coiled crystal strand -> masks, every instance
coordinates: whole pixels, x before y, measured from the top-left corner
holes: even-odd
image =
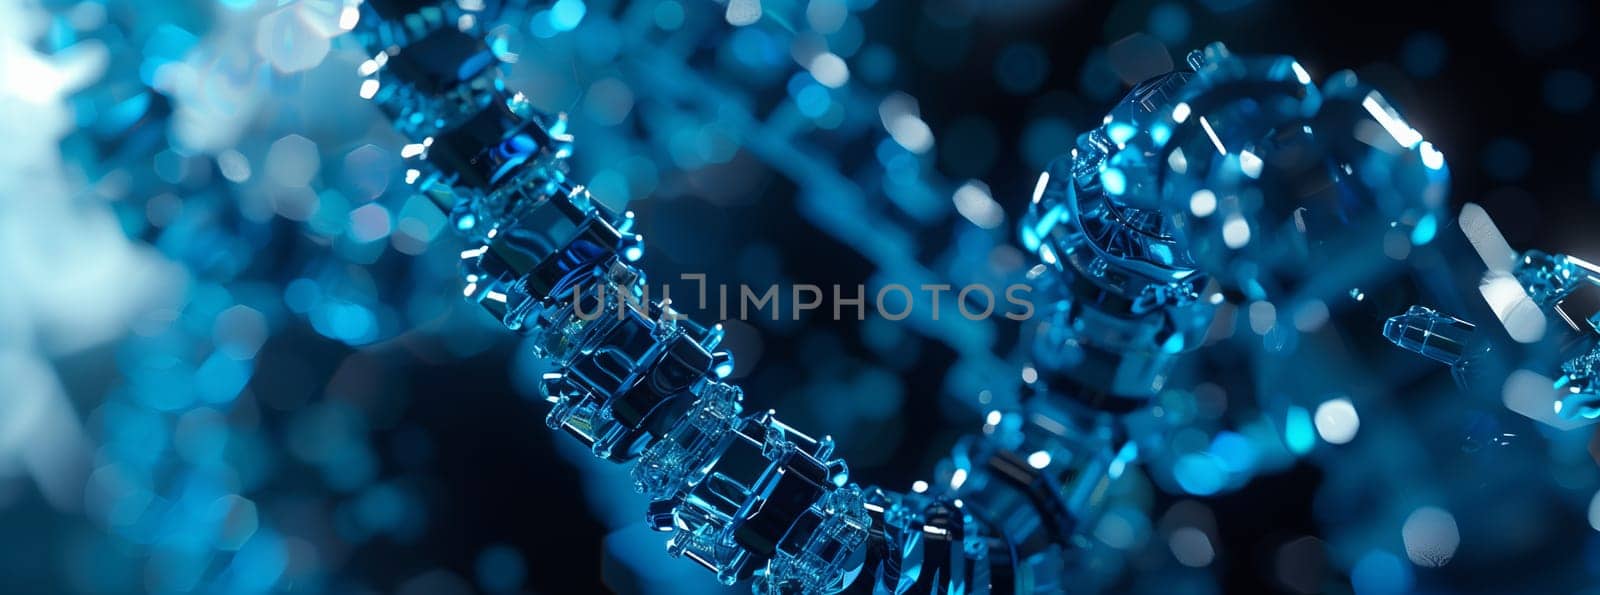
[[[732,370],[732,355],[718,349],[723,330],[687,321],[666,303],[646,298],[644,272],[632,264],[643,255],[643,239],[631,232],[632,216],[608,210],[565,176],[572,143],[563,116],[542,114],[503,87],[494,56],[480,34],[455,27],[454,4],[373,0],[359,6],[362,21],[354,32],[375,54],[361,67],[363,96],[377,102],[411,141],[401,152],[411,162],[406,181],[448,213],[456,230],[478,245],[461,253],[466,295],[518,333],[534,337],[537,354],[552,363],[540,386],[552,405],[546,423],[587,444],[598,458],[631,465],[637,489],[653,500],[646,516],[656,529],[675,532],[668,553],[703,564],[728,585],[753,577],[756,592],[922,591],[989,592],[990,574],[1011,575],[1009,557],[987,555],[982,528],[951,499],[896,494],[852,484],[830,438],[815,439],[779,421],[773,412],[743,412],[741,390],[721,381]],[[1004,571],[990,572],[989,559],[1004,563]]]
[[[746,413],[740,389],[722,381],[732,369],[732,355],[718,349],[723,330],[696,325],[645,292],[642,238],[631,232],[632,214],[610,211],[565,175],[573,142],[562,115],[543,114],[503,87],[493,53],[475,28],[488,20],[461,18],[459,4],[409,0],[367,0],[354,33],[375,53],[362,67],[362,95],[377,102],[411,141],[401,152],[410,161],[406,181],[448,213],[455,228],[476,246],[461,253],[465,296],[531,341],[552,366],[540,385],[552,406],[546,423],[581,441],[599,458],[631,466],[636,488],[652,500],[646,518],[658,530],[674,532],[667,551],[700,563],[729,585],[749,578],[759,593],[1054,593],[1066,590],[1075,549],[1113,482],[1138,454],[1116,423],[1120,415],[1143,406],[1166,379],[1176,354],[1192,349],[1210,311],[1196,305],[1204,280],[1180,249],[1149,243],[1140,251],[1097,210],[1078,204],[1099,188],[1069,189],[1071,159],[1063,159],[1047,173],[1023,237],[1044,263],[1032,275],[1058,292],[1055,309],[1040,326],[1034,351],[1042,373],[1020,412],[989,411],[980,434],[963,441],[939,467],[934,484],[906,494],[852,484],[830,438],[812,438],[778,420],[774,412]],[[1118,245],[1118,276],[1107,276],[1107,260],[1090,261],[1086,241]],[[1072,332],[1085,315],[1122,330],[1093,337]],[[1101,316],[1085,309],[1123,308]],[[1095,589],[1074,579],[1073,590]]]

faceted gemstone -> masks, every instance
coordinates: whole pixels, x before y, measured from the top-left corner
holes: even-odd
[[[1392,317],[1385,322],[1384,336],[1399,347],[1425,356],[1449,365],[1454,365],[1463,358],[1475,328],[1471,323],[1422,306],[1413,305],[1403,314]]]

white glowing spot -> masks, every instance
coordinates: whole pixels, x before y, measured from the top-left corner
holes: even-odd
[[[1263,163],[1260,157],[1248,150],[1240,152],[1240,167],[1242,172],[1247,176],[1253,179],[1258,179],[1262,173]]]
[[[1295,73],[1298,81],[1303,84],[1311,84],[1312,79],[1309,73],[1297,62],[1291,62],[1291,68]]]
[[[1137,132],[1137,128],[1127,123],[1118,122],[1107,126],[1107,136],[1120,148],[1124,146]]]
[[[931,149],[933,144],[933,136],[930,128],[919,117],[907,115],[896,119],[889,130],[892,137],[905,148],[915,153],[924,153]]]
[[[918,480],[912,484],[912,491],[916,493],[924,493],[928,490],[929,486],[926,481]]]
[[[1197,191],[1191,196],[1190,203],[1190,209],[1193,214],[1198,217],[1207,217],[1214,213],[1218,205],[1217,199],[1214,193],[1207,189],[1202,189]]]
[[[1038,372],[1033,366],[1024,366],[1021,373],[1021,377],[1024,382],[1031,384],[1037,382],[1038,378]]]
[[[882,101],[879,106],[880,120],[885,129],[898,144],[914,153],[925,153],[933,147],[934,139],[930,128],[920,117],[920,111],[915,99],[903,93],[894,93]]]
[[[1408,557],[1415,565],[1426,567],[1440,567],[1450,563],[1460,543],[1459,529],[1453,515],[1447,511],[1436,507],[1424,506],[1411,513],[1402,526],[1402,537]]]
[[[1597,492],[1589,504],[1587,515],[1588,522],[1593,529],[1600,531],[1600,492]]]
[[[1421,134],[1407,125],[1399,115],[1390,108],[1380,103],[1378,97],[1373,93],[1369,93],[1363,100],[1362,105],[1394,139],[1397,143],[1406,148],[1412,148],[1422,141]]]
[[[1130,441],[1123,446],[1107,467],[1107,473],[1113,479],[1120,478],[1124,473],[1128,464],[1132,462],[1138,458],[1138,449],[1135,442]]]
[[[1047,187],[1049,182],[1049,173],[1047,172],[1041,172],[1032,194],[1032,203],[1039,203]]]
[[[313,180],[320,168],[321,161],[316,143],[302,136],[291,134],[276,141],[272,144],[264,161],[263,171],[268,179],[280,185],[293,188],[306,186]]]
[[[1223,227],[1223,237],[1225,245],[1230,248],[1237,249],[1242,247],[1249,243],[1251,236],[1251,232],[1249,224],[1241,217],[1233,216],[1226,221]]]
[[[462,260],[476,258],[487,252],[488,248],[487,246],[481,246],[477,248],[465,250],[460,253],[460,257]]]
[[[1444,167],[1445,163],[1444,155],[1433,146],[1431,142],[1423,141],[1419,146],[1421,157],[1425,166],[1433,170],[1440,170]]]
[[[1547,318],[1537,304],[1530,298],[1517,280],[1508,273],[1490,271],[1479,284],[1479,292],[1505,328],[1507,332],[1515,341],[1526,344],[1537,342],[1544,337],[1546,330]]]
[[[1588,281],[1592,283],[1600,283],[1600,266],[1597,266],[1576,256],[1569,256],[1566,257],[1571,263],[1584,270]],[[1570,274],[1564,273],[1565,276],[1570,278]]]
[[[1468,203],[1462,207],[1458,220],[1458,224],[1488,269],[1497,272],[1507,272],[1512,269],[1517,259],[1517,255],[1486,211],[1480,206],[1474,203]]]
[[[1151,139],[1159,146],[1165,146],[1171,137],[1172,129],[1164,124],[1159,123],[1151,127],[1149,134]]]
[[[965,218],[979,227],[986,229],[992,229],[998,227],[1004,220],[1004,211],[997,202],[993,200],[988,189],[982,182],[974,181],[967,181],[954,192],[952,199],[958,212]]]
[[[848,82],[850,75],[848,67],[842,58],[831,52],[822,52],[815,56],[810,62],[808,69],[812,75],[819,83],[831,88],[839,88]]]
[[[997,425],[1002,421],[1003,415],[999,410],[991,410],[986,416],[986,423],[992,426]]]
[[[347,31],[353,30],[358,23],[360,18],[359,9],[354,5],[348,5],[343,8],[339,18],[339,26],[342,30]]]
[[[1192,527],[1184,527],[1174,531],[1169,538],[1169,547],[1177,561],[1186,566],[1194,568],[1209,566],[1215,558],[1215,550],[1207,535],[1199,529]]]
[[[408,169],[405,175],[405,182],[408,184],[414,184],[420,175],[420,171],[416,169]]]
[[[755,23],[762,17],[762,9],[760,0],[729,0],[725,14],[725,18],[730,25],[737,26],[747,26]]]
[[[392,232],[394,223],[389,211],[381,205],[374,203],[369,203],[350,212],[348,216],[349,220],[349,236],[357,242],[371,242],[386,237]]]
[[[1175,123],[1182,123],[1186,121],[1191,112],[1190,106],[1185,102],[1181,102],[1173,107],[1172,117]]]
[[[472,296],[477,290],[477,282],[469,282],[463,289],[463,296],[468,297]]]
[[[1045,264],[1051,265],[1055,265],[1058,261],[1057,257],[1054,253],[1053,249],[1047,244],[1041,244],[1039,251],[1041,259]]]
[[[1562,395],[1554,386],[1551,378],[1540,373],[1526,369],[1518,369],[1509,374],[1502,386],[1502,403],[1509,410],[1559,430],[1569,430],[1592,424],[1596,421],[1579,417],[1568,419],[1556,415],[1553,403],[1557,403]]]
[[[1253,332],[1259,335],[1265,335],[1277,325],[1277,311],[1275,305],[1267,300],[1252,302],[1248,308],[1249,324]]]
[[[958,489],[964,484],[968,477],[968,472],[964,469],[956,469],[952,474],[950,484],[952,488]]]
[[[490,290],[486,294],[487,299],[501,303],[506,303],[508,297],[503,293]]]
[[[1102,188],[1109,194],[1115,196],[1119,196],[1125,193],[1127,189],[1127,178],[1120,168],[1102,166],[1101,177]]]
[[[360,96],[364,99],[372,99],[380,88],[380,82],[374,79],[368,79],[363,82],[359,91]]]
[[[1359,415],[1351,402],[1347,399],[1342,397],[1326,401],[1319,405],[1314,415],[1314,424],[1319,435],[1326,441],[1332,444],[1344,444],[1350,442],[1356,435],[1360,425]]]
[[[1168,164],[1176,174],[1185,174],[1187,171],[1187,160],[1181,148],[1176,148],[1168,157]]]
[[[362,63],[358,68],[358,74],[361,76],[369,76],[377,72],[381,66],[376,59],[369,59],[362,62]],[[380,56],[386,56],[386,54],[380,54]]]
[[[1027,456],[1027,462],[1032,468],[1042,470],[1050,465],[1052,458],[1048,452],[1042,451],[1035,451]]]
[[[251,166],[247,158],[237,150],[229,149],[217,154],[217,161],[219,169],[225,178],[236,183],[242,183],[248,180],[252,174]]]
[[[1205,117],[1201,117],[1199,120],[1204,130],[1218,151],[1220,155],[1227,155],[1226,149]]]
[[[401,154],[402,158],[410,158],[418,156],[422,154],[426,148],[426,146],[420,143],[411,143],[402,147]]]
[[[261,15],[257,22],[253,45],[256,53],[281,73],[294,73],[308,70],[322,63],[331,50],[331,33],[337,33],[335,16],[331,11],[323,12],[319,9],[310,9],[302,4],[298,6],[287,6]],[[333,2],[322,2],[322,6],[342,4]],[[273,3],[281,7],[288,2]]]

